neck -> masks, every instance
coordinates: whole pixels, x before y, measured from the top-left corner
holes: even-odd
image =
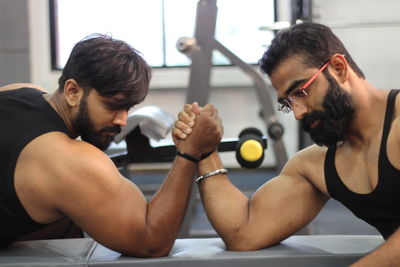
[[[64,122],[71,137],[73,138],[77,138],[78,136],[73,126],[73,115],[71,109],[61,94],[57,91],[51,95],[47,95],[46,99],[49,103],[55,110],[57,112]]]
[[[385,114],[388,91],[377,89],[365,80],[361,80],[351,92],[356,110],[355,113],[354,119],[347,134],[347,138],[346,139],[350,144],[363,146],[374,141],[377,136],[380,136],[383,126],[383,118]]]

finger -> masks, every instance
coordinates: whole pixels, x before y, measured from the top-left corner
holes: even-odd
[[[192,108],[193,112],[197,115],[199,115],[202,109],[199,105],[198,102],[193,102],[192,104]]]
[[[192,128],[183,122],[181,121],[176,121],[175,124],[175,128],[179,129],[182,132],[186,134],[190,134],[192,132]]]
[[[218,109],[217,110],[214,106],[215,111],[214,116],[217,117],[218,117],[219,112]]]
[[[178,120],[181,121],[190,127],[193,127],[195,123],[194,120],[195,116],[194,113],[190,113],[193,115],[191,117],[185,110],[180,112],[179,112],[178,116]]]
[[[183,111],[189,115],[190,116],[192,116],[194,112],[193,111],[193,105],[189,104],[185,104],[183,110]]]
[[[183,111],[188,114],[189,118],[193,121],[193,125],[190,125],[193,127],[194,126],[194,122],[196,115],[193,110],[193,105],[189,104],[185,104],[184,109]]]
[[[212,104],[206,104],[203,109],[203,110],[212,111],[216,110],[215,106]]]
[[[220,128],[221,134],[221,138],[224,134],[224,127],[222,123],[222,119],[218,117],[219,120],[218,120]]]
[[[173,128],[171,132],[172,136],[179,139],[183,139],[183,140],[187,138],[187,135],[181,131],[181,130],[177,128]]]
[[[208,113],[210,116],[214,118],[218,116],[218,111],[213,104],[207,104],[206,106],[205,104],[203,111]]]

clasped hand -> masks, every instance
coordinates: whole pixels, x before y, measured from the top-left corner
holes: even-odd
[[[212,104],[208,104],[201,108],[195,101],[193,104],[186,104],[183,109],[178,115],[178,119],[175,123],[172,133],[172,137],[176,146],[180,151],[194,156],[199,157],[203,154],[216,150],[220,142],[223,135],[223,127],[221,119],[218,116],[218,111]]]

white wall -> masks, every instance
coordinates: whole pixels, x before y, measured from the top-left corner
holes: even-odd
[[[24,0],[0,0],[0,37],[1,35],[0,44],[0,86],[17,81],[22,82],[30,82],[30,68],[29,64],[30,58],[29,52],[28,11],[27,2]]]
[[[385,89],[400,88],[400,51],[399,47],[400,35],[400,1],[396,0],[384,0],[380,1],[370,0],[337,0],[333,1],[321,0],[314,0],[313,13],[316,21],[323,23],[331,27],[347,48],[350,54],[364,72],[367,79],[373,84],[379,88]]]

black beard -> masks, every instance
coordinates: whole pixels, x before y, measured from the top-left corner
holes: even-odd
[[[328,146],[335,145],[339,142],[344,140],[346,132],[354,116],[355,108],[351,96],[327,73],[327,79],[329,83],[329,88],[322,105],[324,111],[314,111],[304,117],[301,121],[301,125],[304,130],[309,133],[312,140],[319,146]],[[313,128],[309,126],[318,119],[320,121],[317,126]]]
[[[115,137],[104,133],[113,133],[117,134],[121,132],[121,126],[115,126],[105,127],[99,130],[96,130],[90,118],[87,106],[87,100],[86,102],[87,97],[83,97],[80,103],[79,110],[76,118],[74,122],[74,126],[77,132],[81,137],[82,140],[87,142],[95,146],[103,151],[107,149]]]

